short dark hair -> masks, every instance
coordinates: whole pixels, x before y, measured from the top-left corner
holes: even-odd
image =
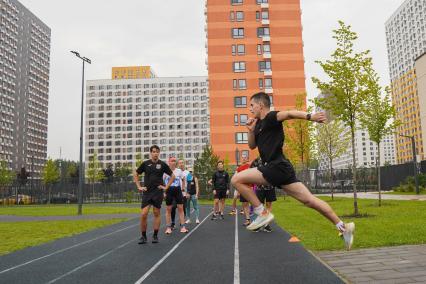
[[[263,92],[261,92],[254,94],[251,98],[251,100],[253,100],[258,103],[262,103],[265,107],[270,108],[271,104],[269,95]]]
[[[224,164],[225,163],[221,160],[220,159],[217,163],[217,167],[220,163]]]
[[[157,149],[159,152],[160,150],[159,146],[156,145],[152,145],[150,148],[150,152],[153,152],[154,149]]]

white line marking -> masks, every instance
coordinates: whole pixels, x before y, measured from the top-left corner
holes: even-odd
[[[211,214],[211,213],[204,218],[200,224],[199,224],[184,237],[165,255],[150,269],[138,280],[134,283],[136,284],[140,284],[148,277],[165,261],[180,245],[182,243],[194,232],[208,219]]]
[[[47,283],[48,284],[54,283],[75,272],[97,261],[112,253],[117,250],[122,248],[127,245],[136,240],[137,239],[133,239],[113,249],[90,261],[83,264],[84,265],[79,266],[72,270],[66,273],[59,277],[52,280]]]
[[[106,237],[117,233],[134,227],[139,226],[139,224],[135,224],[118,230],[101,236],[95,238],[66,248],[57,251],[52,253],[26,262],[9,268],[2,271],[0,271],[0,274],[2,274],[21,267],[32,263],[49,257],[63,252],[77,247]]]
[[[235,241],[234,260],[234,284],[240,284],[240,277],[239,258],[239,250],[238,231],[238,214],[236,214],[235,217]]]

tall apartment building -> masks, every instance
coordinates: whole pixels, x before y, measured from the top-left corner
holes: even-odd
[[[388,57],[390,72],[392,95],[392,99],[397,111],[397,118],[403,123],[397,130],[396,141],[397,159],[398,163],[404,163],[412,160],[412,151],[411,140],[397,135],[400,134],[415,137],[417,151],[417,155],[424,159],[426,158],[423,142],[426,138],[426,129],[421,127],[420,116],[420,109],[416,74],[415,69],[415,59],[426,52],[426,0],[406,0],[389,19],[386,23],[386,30]]]
[[[248,135],[245,124],[249,116],[249,100],[252,95],[263,90],[269,95],[276,110],[294,108],[297,94],[305,92],[305,81],[300,0],[206,0],[206,21],[209,87],[211,124],[211,143],[215,152],[223,159],[227,158],[235,164],[242,155],[249,155],[251,159],[255,158],[256,152],[249,151],[248,144]]]
[[[47,156],[48,99],[49,91],[50,45],[51,29],[19,2],[15,0],[0,0],[0,160],[7,161],[11,169],[18,170],[25,167],[28,172],[33,172],[37,177],[45,163]]]
[[[188,77],[139,79],[105,80],[91,80],[87,81],[85,136],[85,160],[87,165],[91,156],[97,153],[99,160],[104,167],[109,164],[115,165],[119,164],[134,165],[137,159],[138,154],[142,154],[142,158],[149,159],[149,147],[156,143],[161,148],[160,159],[166,160],[169,156],[183,157],[188,164],[193,165],[197,155],[202,153],[203,148],[209,141],[209,114],[208,105],[209,99],[207,78],[203,76]]]
[[[420,122],[422,131],[423,139],[423,148],[426,152],[426,52],[416,59],[415,66],[415,70],[417,79],[418,93],[419,104],[420,114]]]
[[[124,67],[112,67],[112,79],[142,79],[153,78],[157,77],[151,66],[126,66]]]

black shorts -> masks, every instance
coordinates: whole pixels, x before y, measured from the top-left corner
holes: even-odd
[[[160,209],[163,201],[163,191],[158,189],[154,189],[142,193],[142,201],[141,208],[144,208],[150,205],[154,206],[156,208]]]
[[[276,187],[282,188],[281,186],[290,184],[300,182],[297,178],[293,167],[289,161],[283,158],[282,159],[278,159],[264,164],[258,167],[258,171],[262,172],[263,176],[268,183]]]
[[[216,190],[216,194],[214,195],[214,199],[226,199],[227,195],[226,192],[227,194],[227,190]]]
[[[273,202],[277,200],[276,196],[275,187],[269,187],[269,189],[265,189],[259,188],[256,190],[256,194],[261,203],[268,202]]]
[[[184,201],[182,192],[180,187],[170,187],[167,192],[166,195],[166,205],[169,206],[173,204],[174,202],[178,205],[180,204],[184,204]]]

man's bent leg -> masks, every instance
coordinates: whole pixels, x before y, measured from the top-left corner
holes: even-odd
[[[298,183],[293,183],[282,187],[289,196],[291,196],[308,207],[314,209],[320,213],[328,219],[335,225],[341,222],[340,218],[336,215],[332,208],[324,201],[314,196],[306,187],[302,182],[296,182]]]
[[[231,180],[232,185],[236,188],[243,197],[255,207],[261,206],[261,204],[254,191],[253,193],[252,187],[247,184],[268,185],[268,182],[264,178],[262,173],[256,168],[252,168],[244,171],[240,172],[233,176]]]

